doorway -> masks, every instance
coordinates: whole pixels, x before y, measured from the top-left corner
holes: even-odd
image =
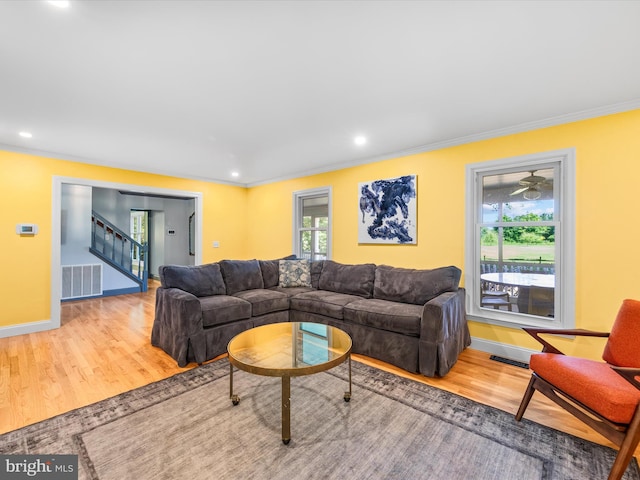
[[[190,210],[195,212],[195,231],[197,232],[195,240],[195,255],[194,262],[197,266],[202,263],[201,251],[202,240],[201,236],[202,226],[203,192],[182,191],[156,187],[143,186],[69,177],[54,176],[52,188],[52,213],[51,234],[51,274],[50,319],[12,329],[15,334],[24,334],[53,329],[60,327],[60,307],[62,295],[62,271],[61,254],[62,220],[63,216],[62,205],[62,185],[67,184],[118,190],[134,191],[144,196],[153,195],[166,196],[193,199],[195,208]]]
[[[142,210],[132,209],[130,212],[130,235],[132,239],[146,249],[134,244],[132,251],[132,257],[131,261],[133,273],[138,274],[145,268],[145,265],[149,266],[151,255],[149,239],[149,220],[150,216],[148,210]]]

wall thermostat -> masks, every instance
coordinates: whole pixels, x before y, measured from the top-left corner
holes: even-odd
[[[38,233],[38,226],[35,224],[28,224],[22,223],[24,224],[20,224],[16,225],[16,233],[20,235],[34,235]]]

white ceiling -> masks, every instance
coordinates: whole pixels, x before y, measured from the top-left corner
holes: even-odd
[[[353,165],[554,123],[640,107],[640,2],[636,1],[95,1],[72,0],[69,9],[59,9],[42,0],[0,1],[0,148],[177,176],[250,185]],[[352,142],[355,135],[367,135],[368,144],[358,147]],[[34,135],[30,140],[17,136],[24,129]],[[229,175],[234,169],[241,174],[235,179]]]

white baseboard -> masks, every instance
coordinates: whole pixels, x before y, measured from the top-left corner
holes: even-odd
[[[529,363],[531,354],[535,353],[539,353],[539,350],[532,350],[479,338],[472,337],[472,341],[470,348],[513,360],[526,363]]]
[[[60,325],[55,325],[53,321],[49,320],[42,320],[44,321],[31,322],[22,324],[0,327],[0,338],[5,338],[20,335],[39,332],[42,331],[51,330],[58,327]]]

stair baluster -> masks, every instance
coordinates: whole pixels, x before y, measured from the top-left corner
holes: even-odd
[[[95,255],[140,285],[141,293],[148,290],[148,264],[146,260],[148,256],[148,246],[138,242],[96,212],[92,210],[92,230],[90,251]]]

